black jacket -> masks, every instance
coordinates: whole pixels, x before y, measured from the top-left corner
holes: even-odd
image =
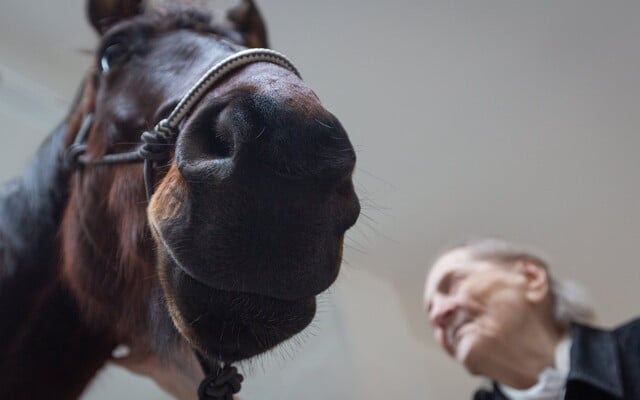
[[[607,331],[574,323],[571,330],[572,342],[570,354],[570,370],[567,380],[565,400],[640,400],[640,319],[636,319],[611,331]],[[492,390],[480,390],[475,393],[473,400],[508,400],[495,383]]]

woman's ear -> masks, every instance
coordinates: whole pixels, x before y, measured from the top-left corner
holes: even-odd
[[[540,303],[545,300],[550,290],[550,286],[547,272],[545,268],[530,260],[521,260],[516,263],[518,263],[517,268],[524,278],[526,287],[526,297],[529,302],[536,304]]]
[[[89,0],[87,3],[87,16],[91,24],[100,35],[104,34],[111,26],[120,21],[134,16],[143,13],[144,9],[144,0]]]

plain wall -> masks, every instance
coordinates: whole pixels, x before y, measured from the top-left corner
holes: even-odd
[[[431,336],[421,305],[423,278],[432,258],[444,247],[465,238],[492,235],[531,245],[549,256],[554,274],[582,282],[593,295],[601,324],[609,327],[639,314],[637,249],[640,244],[640,40],[640,3],[628,1],[489,1],[266,0],[258,2],[268,24],[272,47],[289,55],[326,106],[340,118],[357,150],[358,166],[355,176],[364,214],[348,235],[344,266],[337,284],[321,297],[320,313],[300,346],[291,344],[242,367],[248,373],[241,399],[466,399],[479,383],[441,353]],[[0,181],[20,173],[48,131],[63,117],[90,59],[84,52],[97,42],[84,20],[81,0],[4,0],[0,5],[0,115],[3,144],[0,148]],[[83,399],[88,400],[120,398],[168,399],[148,381],[111,367],[101,375]]]

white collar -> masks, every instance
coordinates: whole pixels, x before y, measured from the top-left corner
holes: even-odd
[[[571,338],[568,334],[557,345],[555,351],[555,366],[546,368],[540,373],[537,384],[527,389],[520,390],[509,387],[505,385],[499,384],[500,390],[511,400],[559,400],[563,399],[566,382],[570,367],[570,351],[572,342]]]

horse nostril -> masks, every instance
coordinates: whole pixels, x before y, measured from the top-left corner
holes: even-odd
[[[187,124],[178,138],[176,150],[176,159],[179,163],[188,164],[198,163],[203,161],[227,159],[232,157],[235,150],[235,141],[232,133],[224,122],[225,112],[227,105],[217,103],[209,106],[201,111]]]
[[[206,141],[204,150],[211,154],[212,158],[229,158],[233,155],[235,146],[234,140],[232,134],[226,131],[223,127],[218,124],[217,120],[212,122],[211,133],[206,136],[207,140]]]
[[[210,104],[195,113],[179,137],[176,149],[176,159],[179,169],[184,173],[190,172],[197,179],[214,174],[213,178],[220,179],[234,175],[238,178],[257,176],[279,179],[314,182],[344,198],[354,197],[353,190],[344,182],[349,181],[355,165],[355,153],[344,129],[335,118],[322,109],[302,110],[286,99],[262,94],[251,93],[227,98],[219,104]]]
[[[213,107],[198,116],[189,129],[193,132],[193,139],[200,147],[201,153],[201,157],[207,159],[222,159],[232,157],[235,150],[235,140],[234,135],[229,126],[226,122],[229,117],[229,107]]]

